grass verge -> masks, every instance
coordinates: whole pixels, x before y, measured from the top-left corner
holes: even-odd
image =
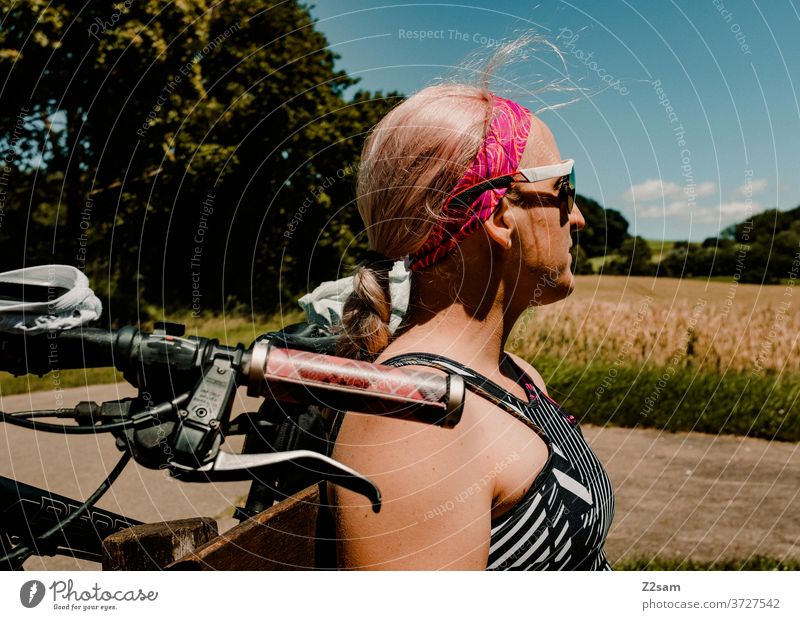
[[[582,422],[603,425],[650,428],[672,431],[693,431],[706,433],[743,435],[771,440],[800,441],[800,382],[794,377],[762,374],[697,372],[694,368],[653,366],[629,367],[600,363],[573,365],[551,358],[538,358],[532,362],[543,376],[551,395]]]

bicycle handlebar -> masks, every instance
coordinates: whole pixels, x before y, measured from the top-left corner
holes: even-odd
[[[69,330],[34,336],[0,335],[0,369],[17,375],[29,373],[42,375],[53,370],[115,366],[134,387],[146,389],[148,383],[164,379],[157,369],[167,370],[171,382],[189,381],[187,388],[203,388],[195,384],[202,370],[220,360],[233,371],[235,386],[246,385],[250,395],[268,397],[278,401],[312,404],[330,408],[407,417],[411,414],[425,422],[452,428],[459,422],[463,406],[464,383],[459,376],[444,376],[425,371],[402,369],[278,346],[269,339],[257,341],[250,349],[220,345],[217,340],[191,336],[185,338],[175,324],[160,323],[152,334],[127,326],[115,331],[93,328]]]
[[[139,392],[139,397],[102,404],[81,403],[74,409],[78,426],[42,424],[34,418],[62,412],[32,412],[31,419],[0,412],[0,420],[38,430],[113,432],[124,455],[119,471],[130,455],[147,468],[167,467],[173,475],[189,480],[257,480],[255,473],[269,467],[294,466],[368,497],[377,513],[381,505],[380,491],[368,478],[317,451],[267,448],[271,452],[235,455],[219,450],[227,434],[237,432],[238,421],[229,423],[235,388],[247,385],[248,394],[277,401],[413,419],[450,428],[458,424],[463,410],[465,385],[462,378],[347,359],[302,349],[317,348],[318,339],[278,332],[266,335],[249,347],[221,345],[217,340],[194,336],[183,337],[183,325],[159,322],[151,334],[129,326],[116,330],[81,328],[34,335],[0,334],[0,371],[42,375],[54,370],[115,366]],[[36,549],[36,537],[29,546],[17,545],[13,553],[0,554],[8,562]],[[113,481],[108,480],[78,510],[87,510]],[[9,530],[3,523],[9,519],[0,519],[0,530]],[[320,339],[328,349],[331,337]],[[73,545],[78,539],[60,540]],[[50,532],[39,538],[43,545]],[[261,433],[253,426],[254,437]]]

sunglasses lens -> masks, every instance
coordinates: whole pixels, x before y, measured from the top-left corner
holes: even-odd
[[[571,213],[574,206],[575,200],[576,189],[575,178],[574,166],[569,175],[567,186],[567,212]]]
[[[567,215],[571,213],[573,209],[575,201],[575,174],[573,169],[568,176],[562,177],[561,188],[562,195],[566,200],[566,209]]]

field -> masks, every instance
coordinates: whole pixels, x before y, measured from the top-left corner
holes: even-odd
[[[633,367],[648,364],[696,369],[724,373],[731,371],[780,376],[800,372],[798,337],[800,333],[800,294],[793,282],[780,286],[764,286],[692,279],[600,276],[579,276],[574,294],[563,302],[531,310],[521,318],[510,340],[511,348],[528,359],[555,358],[570,364],[589,364],[594,362]]]
[[[800,355],[797,348],[800,331],[800,294],[792,281],[780,286],[739,285],[734,282],[637,277],[584,276],[577,278],[574,295],[561,303],[532,310],[520,319],[510,345],[534,364],[542,374],[552,395],[584,424],[586,436],[612,476],[619,508],[605,549],[617,569],[687,570],[696,569],[797,570],[800,546],[797,534],[797,475],[800,434]]]
[[[763,286],[691,279],[609,276],[577,276],[575,293],[565,301],[531,310],[521,318],[509,341],[510,348],[528,359],[571,366],[596,364],[621,368],[637,368],[647,365],[725,374],[732,371],[780,378],[800,372],[800,352],[797,345],[800,332],[800,294],[793,282],[780,286]],[[187,324],[187,333],[217,338],[223,343],[250,342],[260,333],[300,320],[303,316],[297,311],[289,315],[270,317],[165,317]],[[2,395],[122,380],[112,369],[92,369],[87,371],[63,371],[42,377],[12,377],[0,372]]]
[[[530,310],[519,320],[507,346],[533,363],[542,374],[552,395],[583,422],[604,425],[743,435],[771,440],[800,441],[800,382],[790,380],[800,374],[800,358],[797,339],[800,332],[800,301],[793,280],[781,286],[741,285],[735,282],[612,276],[578,276],[574,294],[563,302]],[[303,319],[301,313],[292,309],[288,315],[269,317],[166,317],[187,323],[187,333],[217,338],[224,343],[249,342],[262,333]],[[122,381],[113,369],[92,369],[85,371],[60,371],[41,378],[0,376],[0,396]]]
[[[734,282],[666,279],[587,276],[578,278],[575,293],[564,302],[532,310],[521,318],[510,339],[510,348],[532,362],[542,374],[552,394],[582,422],[604,425],[751,436],[769,440],[800,441],[800,382],[795,380],[800,369],[797,341],[800,330],[800,305],[793,282],[779,286],[738,285]]]

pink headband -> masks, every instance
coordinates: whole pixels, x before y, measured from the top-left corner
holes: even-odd
[[[493,105],[492,118],[486,138],[468,170],[456,185],[444,205],[438,221],[422,247],[407,259],[407,265],[412,270],[419,270],[428,267],[449,253],[463,240],[476,230],[491,214],[506,192],[507,188],[487,190],[471,205],[464,205],[460,200],[452,201],[452,197],[460,191],[492,178],[516,172],[526,144],[531,125],[531,115],[527,109],[514,102],[492,94]]]

